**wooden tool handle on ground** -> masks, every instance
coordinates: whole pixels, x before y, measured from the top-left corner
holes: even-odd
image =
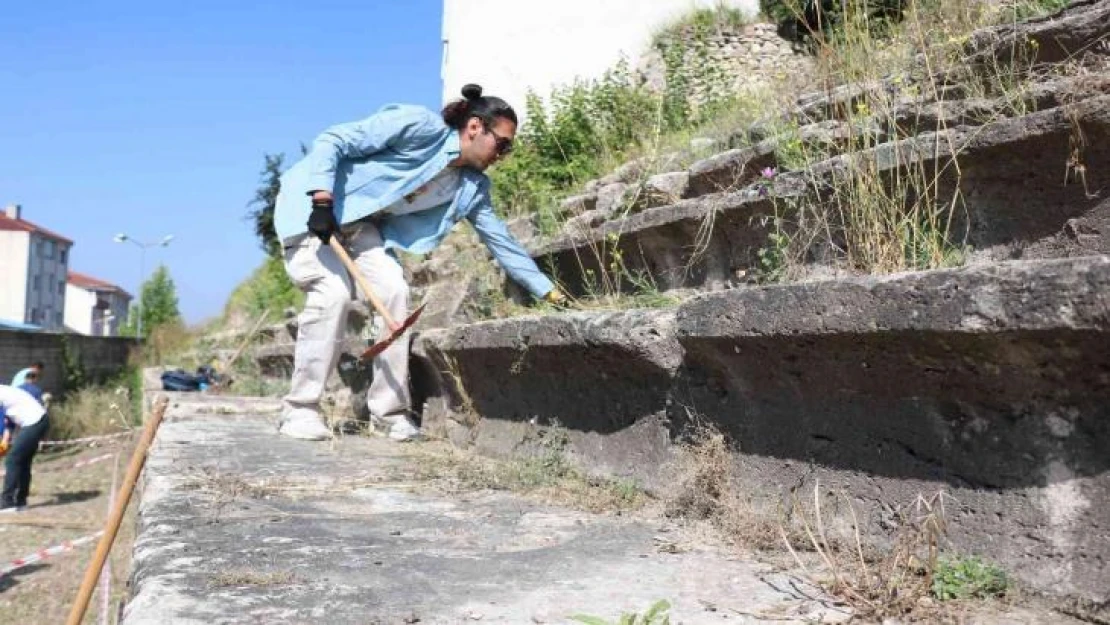
[[[373,292],[361,271],[352,260],[346,250],[336,237],[332,236],[330,240],[330,245],[349,273],[356,281],[359,287],[376,310],[382,317],[387,327],[391,331],[395,330],[397,325],[383,304]]]
[[[243,352],[268,315],[270,309],[264,309],[256,321],[242,340],[239,346],[230,359],[225,363],[221,364],[220,368],[224,371],[229,371]]]
[[[154,408],[151,416],[133,453],[123,482],[111,513],[105,523],[104,532],[98,543],[96,551],[86,570],[74,604],[65,625],[79,625],[83,618],[103,567],[121,524],[125,512],[146,459],[147,453],[161,423],[168,403],[168,398],[163,397]]]

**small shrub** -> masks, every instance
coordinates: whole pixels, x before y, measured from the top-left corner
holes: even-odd
[[[61,338],[62,356],[63,390],[67,392],[75,391],[83,387],[87,384],[87,373],[78,353],[74,349],[67,336],[63,334]]]
[[[541,225],[553,226],[555,200],[560,191],[565,192],[599,174],[606,158],[616,159],[650,133],[655,124],[656,105],[651,93],[643,87],[624,61],[595,81],[579,81],[555,90],[545,103],[535,94],[529,94],[526,105],[527,119],[519,134],[518,145],[512,157],[491,171],[494,195],[500,210],[507,214],[539,214]]]
[[[997,566],[985,562],[975,557],[963,557],[954,559],[943,559],[939,561],[933,576],[932,594],[941,601],[975,598],[979,599],[1003,596],[1009,591],[1011,583],[1005,572]]]
[[[739,26],[745,18],[734,9],[720,8],[692,12],[657,33],[652,45],[662,58],[666,82],[662,92],[654,92],[624,59],[596,80],[580,80],[556,89],[545,99],[530,93],[526,100],[526,121],[519,133],[513,156],[490,171],[495,203],[504,215],[537,214],[541,231],[550,234],[561,224],[562,216],[555,211],[556,199],[648,146],[658,146],[662,135],[687,133],[728,110],[734,97],[727,88],[728,76],[710,57],[708,38],[714,31]]]
[[[671,606],[667,600],[660,600],[654,604],[642,614],[632,613],[625,613],[616,621],[609,621],[598,617],[586,615],[575,615],[570,618],[585,625],[670,625],[671,621],[668,613]]]

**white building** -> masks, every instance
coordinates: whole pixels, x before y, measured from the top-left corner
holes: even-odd
[[[675,19],[698,8],[734,7],[751,16],[758,14],[758,0],[564,0],[552,3],[533,0],[444,0],[442,77],[444,102],[457,99],[464,84],[479,83],[487,94],[504,98],[523,118],[526,92],[530,90],[545,98],[554,87],[571,83],[576,78],[597,78],[624,57],[634,64],[649,47],[652,34]]]
[[[23,219],[19,205],[10,205],[0,215],[0,320],[31,324],[47,330],[60,331],[64,330],[64,317],[69,250],[74,242],[62,236]]]
[[[71,331],[87,335],[100,336],[118,336],[120,325],[126,318],[132,296],[118,286],[81,273],[70,271],[67,278],[65,309],[65,326]]]

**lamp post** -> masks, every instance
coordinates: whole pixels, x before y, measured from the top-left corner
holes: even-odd
[[[167,247],[174,237],[172,234],[164,236],[161,240],[156,242],[144,243],[136,240],[128,235],[123,233],[119,233],[113,239],[117,243],[131,242],[140,248],[140,270],[138,294],[138,307],[137,338],[142,341],[143,320],[142,283],[145,271],[145,253],[148,248],[155,247]]]

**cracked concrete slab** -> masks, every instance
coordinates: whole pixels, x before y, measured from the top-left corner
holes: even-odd
[[[774,587],[790,585],[769,566],[711,548],[663,554],[655,538],[671,529],[662,521],[645,517],[596,515],[549,506],[506,492],[479,492],[449,496],[419,487],[404,471],[413,460],[407,448],[379,439],[348,437],[329,443],[311,443],[278,437],[264,403],[252,402],[231,413],[235,398],[176,395],[147,464],[140,513],[140,528],[134,550],[133,596],[123,620],[126,625],[206,623],[564,623],[576,613],[614,618],[624,611],[642,610],[661,598],[671,601],[675,623],[743,623],[733,609],[794,614],[793,623],[825,617],[828,622],[845,619],[845,613],[814,603],[801,607],[795,597]]]

